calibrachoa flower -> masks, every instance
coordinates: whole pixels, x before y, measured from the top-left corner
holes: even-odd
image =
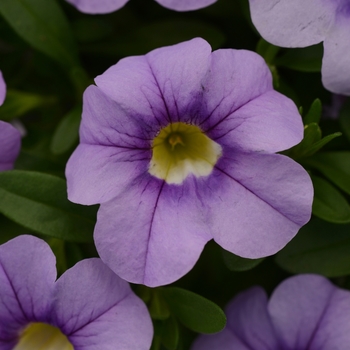
[[[275,290],[269,301],[264,290],[259,287],[254,287],[240,294],[233,299],[226,308],[227,322],[226,328],[221,332],[214,335],[205,335],[198,337],[191,350],[326,350],[349,350],[350,338],[350,292],[336,287],[325,278],[317,275],[298,275],[290,278],[282,282]]]
[[[350,95],[350,42],[349,38],[350,28],[350,0],[249,0],[252,20],[257,29],[263,38],[273,44],[283,47],[304,47],[319,43],[323,41],[324,53],[322,67],[322,78],[324,86],[331,91],[340,94]]]
[[[123,7],[129,0],[65,0],[74,6],[79,10],[86,13],[93,14],[100,14],[109,13],[117,10]],[[195,10],[206,7],[216,2],[218,0],[156,0],[159,4],[167,8],[178,11],[186,11]]]
[[[138,350],[150,348],[153,333],[151,321],[146,306],[131,290],[127,282],[122,280],[97,258],[83,260],[67,271],[56,281],[55,257],[46,242],[32,236],[25,235],[16,238],[0,246],[0,350],[25,350],[29,349],[44,350],[90,350],[133,349]]]
[[[241,256],[255,258],[273,254],[282,248],[310,218],[313,191],[309,177],[302,167],[289,158],[273,153],[292,147],[303,138],[303,126],[297,108],[289,99],[273,90],[270,71],[260,56],[250,51],[229,49],[212,52],[208,42],[199,38],[176,45],[157,49],[144,56],[130,57],[123,59],[95,79],[97,86],[89,86],[84,95],[84,104],[79,145],[68,162],[66,170],[69,200],[86,205],[101,203],[94,235],[97,249],[102,259],[119,275],[126,280],[153,286],[170,283],[187,273],[194,265],[207,241],[213,238],[224,248]]]
[[[21,140],[20,132],[10,124],[0,120],[0,171],[8,170],[12,169],[15,161],[18,155],[20,150]],[[3,78],[1,71],[0,72],[0,106],[2,105],[5,99],[6,93],[6,85]]]

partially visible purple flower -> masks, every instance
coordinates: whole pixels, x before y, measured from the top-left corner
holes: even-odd
[[[334,120],[338,119],[342,108],[348,98],[347,96],[335,94],[332,94],[332,96],[330,104],[324,104],[322,110],[322,116],[326,119],[334,119]]]
[[[192,346],[191,350],[345,350],[349,349],[350,339],[350,292],[336,287],[325,278],[318,275],[298,275],[290,278],[282,282],[275,290],[269,300],[263,289],[259,287],[254,287],[236,296],[226,307],[227,323],[226,328],[221,332],[214,335],[204,335],[199,337]]]
[[[0,171],[9,170],[13,168],[16,159],[20,151],[21,141],[21,136],[19,131],[10,124],[0,120]],[[0,72],[0,106],[2,105],[5,99],[6,93],[6,85],[3,78],[1,71]]]
[[[103,14],[113,12],[123,7],[129,0],[65,0],[74,6],[82,12],[90,14]],[[195,10],[206,7],[216,2],[218,0],[156,0],[159,4],[169,9],[179,11],[188,11]]]
[[[97,86],[88,87],[84,95],[84,103],[79,145],[68,161],[66,171],[69,200],[86,205],[101,203],[94,235],[96,247],[102,259],[112,270],[128,281],[153,286],[170,283],[184,275],[193,267],[205,245],[212,238],[224,248],[240,256],[255,258],[273,254],[282,248],[310,218],[313,193],[311,181],[305,170],[291,159],[274,153],[288,148],[300,142],[303,136],[303,125],[297,109],[291,100],[273,90],[271,73],[263,59],[254,52],[229,49],[212,52],[208,42],[198,38],[177,45],[157,49],[144,56],[130,57],[123,59],[95,79]]]
[[[127,283],[114,274],[100,259],[94,258],[81,261],[67,271],[56,281],[55,257],[46,242],[35,237],[25,235],[16,238],[0,246],[0,350],[40,349],[83,350],[123,350],[127,349],[146,350],[150,348],[153,333],[151,320],[145,305],[132,291]]]
[[[350,95],[350,42],[349,38],[350,28],[350,0],[249,0],[252,20],[257,29],[263,38],[275,45],[283,47],[303,47],[313,45],[323,41],[324,53],[322,67],[322,80],[325,87],[332,92],[346,95]]]

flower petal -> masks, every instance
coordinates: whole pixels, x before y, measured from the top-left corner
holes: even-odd
[[[132,292],[128,283],[122,280],[111,271],[100,259],[93,258],[81,261],[62,275],[56,283],[54,308],[55,312],[54,322],[69,338],[75,349],[95,350],[97,343],[100,350],[107,350],[111,349],[122,350],[126,349],[145,350],[149,349],[152,341],[153,332],[151,320],[145,304]]]
[[[266,92],[272,90],[272,77],[269,69],[262,57],[255,53],[250,51],[244,50],[222,49],[222,50],[213,51],[209,75],[203,84],[205,111],[203,114],[204,119],[198,121],[199,126],[206,132],[216,129],[216,126],[235,111],[250,101],[256,98]]]
[[[16,159],[20,151],[21,143],[21,136],[19,131],[14,127],[10,124],[2,121],[0,121],[0,171],[9,170],[13,168]]]
[[[167,8],[178,11],[186,11],[195,10],[206,7],[216,2],[218,0],[156,0],[158,3]]]
[[[2,105],[5,99],[6,93],[6,84],[3,78],[2,72],[0,70],[0,105]]]
[[[325,315],[327,308],[332,308],[331,301],[336,289],[328,280],[321,276],[313,275],[300,275],[288,279],[283,282],[276,288],[271,297],[268,305],[268,309],[274,326],[284,348],[293,349],[338,349],[338,347],[324,347],[324,343],[319,347],[310,346],[313,338],[318,330],[322,332],[320,322]],[[337,328],[333,327],[333,332]],[[325,335],[329,335],[328,331]]]
[[[119,9],[125,5],[128,1],[129,0],[65,0],[77,8],[79,11],[90,14],[103,14],[113,12]]]
[[[241,293],[233,299],[233,301],[226,307],[227,323],[227,328],[240,339],[242,343],[248,345],[248,349],[257,349],[261,350],[278,349],[278,342],[267,311],[267,296],[264,290],[259,287],[254,287]]]
[[[99,210],[97,223],[95,229],[95,243],[101,259],[116,273],[123,278],[134,283],[142,283],[152,287],[170,283],[178,279],[188,272],[195,264],[206,242],[211,238],[206,227],[204,213],[197,208],[202,206],[196,199],[194,179],[190,177],[181,186],[173,185],[168,185],[163,181],[154,179],[149,176],[128,189],[121,195],[109,202],[102,204]]]
[[[220,244],[223,248],[245,258],[258,258],[276,253],[286,245],[294,236],[300,227],[310,219],[313,196],[313,189],[311,181],[307,173],[300,165],[289,158],[281,155],[238,153],[233,151],[221,158],[216,166],[215,175],[210,177],[206,184],[208,191],[203,197],[202,201],[210,203],[210,215],[213,223],[212,227],[214,240]]]
[[[328,33],[324,41],[324,53],[322,67],[322,80],[325,87],[332,92],[345,95],[350,95],[350,68],[349,70],[350,62],[350,42],[349,38],[350,28],[350,6],[349,3],[340,13],[339,11],[334,24]]]
[[[149,152],[130,150],[120,148],[88,145],[80,144],[74,152],[67,163],[66,172],[68,191],[68,198],[73,202],[87,205],[103,203],[115,197],[125,190],[125,187],[132,183],[138,176],[148,171],[149,157]]]
[[[117,103],[112,100],[99,89],[96,86],[92,85],[85,90],[83,98],[83,107],[82,120],[80,128],[80,142],[94,145],[117,146],[133,149],[146,148],[151,148],[151,142],[150,137],[153,135],[148,134],[147,130],[148,124],[143,123],[139,120],[133,119],[133,115],[127,114]]]
[[[102,75],[95,79],[97,86],[107,95],[119,104],[129,116],[140,119],[154,127],[154,137],[160,128],[172,122],[192,120],[194,114],[201,105],[202,97],[202,82],[209,68],[211,49],[208,43],[204,39],[197,38],[192,40],[175,45],[157,49],[152,51],[145,56],[129,57],[121,60],[115,65],[110,68]]]
[[[342,349],[346,349],[350,343],[350,323],[349,319],[350,311],[350,293],[348,290],[336,289],[333,294],[328,306],[326,313],[324,313],[320,323],[319,323],[317,332],[313,338],[312,345],[309,349],[313,350]]]
[[[323,41],[326,36],[329,29],[333,23],[335,10],[337,5],[337,1],[327,0],[262,0],[249,0],[252,20],[255,26],[262,37],[269,42],[275,45],[283,47],[303,47],[312,45]]]
[[[224,330],[216,334],[204,335],[199,336],[191,346],[191,350],[211,350],[215,349],[234,350],[250,350],[250,348],[245,345],[226,327]]]
[[[196,342],[192,350],[220,349],[235,350],[248,350],[252,349],[269,350],[278,348],[278,342],[267,311],[267,296],[264,290],[259,287],[254,287],[237,295],[228,305],[225,310],[227,318],[227,323],[226,327],[222,332],[213,335],[201,336]]]
[[[148,171],[148,167],[151,157],[151,144],[145,137],[146,127],[140,123],[138,125],[121,110],[119,106],[94,86],[90,86],[84,93],[84,107],[80,133],[81,142],[68,161],[66,168],[66,173],[69,199],[74,202],[88,205],[107,201],[119,194],[130,183],[139,175]]]
[[[246,151],[269,152],[278,152],[289,148],[299,143],[303,138],[304,129],[302,119],[293,101],[281,94],[275,91],[269,91],[249,102],[226,118],[222,123],[215,128],[215,135],[213,139],[220,144],[229,147]]]
[[[30,322],[35,321],[48,321],[50,311],[53,286],[56,278],[55,257],[46,242],[33,236],[24,235],[15,238],[0,246],[0,340],[4,341],[16,339],[19,331]]]

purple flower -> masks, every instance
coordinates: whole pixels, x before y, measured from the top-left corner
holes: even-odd
[[[310,218],[313,193],[311,181],[305,170],[291,159],[274,153],[292,147],[303,138],[303,126],[297,108],[289,99],[273,90],[270,71],[260,56],[250,51],[229,49],[212,52],[208,42],[198,38],[177,45],[157,49],[144,56],[130,57],[123,59],[95,79],[97,86],[89,86],[84,95],[84,104],[79,145],[68,162],[66,170],[69,200],[86,205],[101,203],[94,235],[97,249],[103,261],[125,280],[152,286],[170,283],[187,273],[194,265],[207,241],[213,238],[224,248],[241,256],[255,258],[273,254],[282,248]]]
[[[129,0],[65,0],[74,6],[82,12],[92,14],[103,14],[113,12],[123,7]],[[206,7],[216,2],[218,0],[156,0],[159,4],[169,9],[180,11],[186,11],[195,10]]]
[[[263,38],[275,45],[286,47],[303,47],[313,45],[323,41],[324,51],[322,69],[322,78],[324,86],[329,90],[339,94],[350,95],[350,42],[349,38],[350,28],[350,0],[249,0],[252,19],[255,26]]]
[[[10,124],[0,120],[0,171],[9,170],[13,168],[16,159],[20,151],[21,139],[20,132]],[[1,71],[0,72],[0,106],[2,105],[5,99],[6,93],[6,85],[3,78]]]
[[[221,332],[214,335],[204,335],[199,337],[192,346],[192,350],[307,350],[345,350],[349,348],[350,340],[350,292],[339,288],[330,283],[326,278],[316,275],[298,275],[290,278],[282,282],[275,290],[269,301],[263,289],[259,287],[254,287],[236,296],[226,307],[227,323],[226,328]]]
[[[123,281],[98,259],[94,258],[81,261],[67,271],[56,281],[55,257],[47,244],[42,240],[32,236],[25,235],[16,238],[0,246],[0,350],[40,349],[81,350],[88,350],[133,349],[138,350],[150,348],[153,333],[151,321],[146,306],[131,290],[127,282]]]

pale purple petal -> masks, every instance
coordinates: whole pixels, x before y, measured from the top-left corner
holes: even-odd
[[[320,349],[342,349],[332,346],[328,348],[323,346],[319,347],[310,347],[313,341],[313,338],[318,331],[322,332],[321,323],[323,318],[328,308],[332,308],[331,301],[336,290],[336,287],[323,277],[315,275],[300,275],[284,281],[276,288],[270,299],[268,306],[269,313],[277,335],[286,349],[309,349],[313,350]]]
[[[16,238],[0,246],[0,343],[2,347],[1,340],[6,343],[15,339],[19,330],[32,321],[44,322],[48,320],[50,316],[50,309],[52,297],[52,290],[56,278],[55,257],[48,245],[43,241],[33,236],[24,235]]]
[[[350,324],[349,320],[350,310],[350,294],[348,290],[336,289],[333,293],[330,301],[328,305],[327,310],[324,314],[318,326],[318,330],[312,339],[312,343],[310,350],[347,349],[350,343]]]
[[[149,350],[152,341],[153,331],[151,320],[145,304],[133,293],[128,284],[117,276],[99,259],[94,258],[81,261],[62,275],[56,283],[54,299],[54,322],[69,338],[76,350],[95,350],[97,343],[100,350],[121,349]]]
[[[12,169],[15,161],[20,151],[21,143],[21,136],[19,131],[9,123],[0,120],[0,171],[3,171]]]
[[[310,219],[313,191],[312,183],[308,175],[300,165],[285,156],[273,154],[246,154],[233,151],[221,158],[216,166],[215,175],[210,177],[206,183],[207,190],[202,200],[210,203],[209,212],[212,218],[212,227],[214,240],[224,248],[240,256],[248,258],[259,258],[263,256],[272,255],[281,249],[292,239],[299,229],[303,225]]]
[[[103,14],[113,12],[119,9],[125,5],[128,1],[129,0],[65,0],[74,6],[79,10],[82,12],[90,14]]]
[[[238,337],[231,332],[227,327],[224,330],[216,334],[202,335],[195,340],[191,347],[191,350],[248,350],[252,350],[240,341]]]
[[[167,8],[178,11],[186,11],[195,10],[206,7],[216,2],[218,0],[156,0],[158,3]]]
[[[335,23],[329,31],[324,41],[324,53],[322,67],[322,80],[325,87],[329,90],[335,93],[347,95],[350,95],[350,42],[349,38],[350,28],[350,4],[347,4],[347,8],[345,5],[338,13]]]
[[[218,334],[199,337],[191,350],[210,350],[214,349],[233,350],[273,350],[278,349],[278,342],[267,311],[267,296],[264,290],[259,287],[254,287],[237,295],[228,305],[225,309],[225,313],[227,317],[227,321],[226,328]]]
[[[103,261],[121,277],[131,282],[155,286],[171,283],[185,274],[194,266],[205,244],[211,237],[207,231],[205,212],[200,210],[201,205],[196,198],[194,180],[190,178],[181,186],[169,185],[150,176],[138,181],[134,186],[127,188],[123,194],[109,202],[102,204],[98,213],[98,218],[94,233],[96,247]]]
[[[194,114],[200,106],[202,99],[202,82],[210,65],[211,49],[208,43],[202,39],[198,38],[175,45],[154,50],[144,56],[129,57],[121,60],[115,65],[110,68],[103,74],[95,79],[97,86],[114,101],[134,120],[149,123],[153,130],[154,137],[160,128],[165,126],[170,122],[175,122],[180,120],[184,122],[192,120]]]
[[[143,173],[147,173],[148,169],[149,159],[148,152],[137,151],[114,147],[109,147],[80,144],[72,155],[67,164],[66,173],[68,188],[68,197],[72,202],[88,205],[99,203],[103,203],[113,198],[123,192],[127,186]]]
[[[0,171],[3,171],[12,169],[15,161],[20,151],[21,139],[20,132],[16,129],[10,124],[0,120]],[[6,93],[6,85],[0,70],[0,105],[2,105],[5,99]]]
[[[203,104],[205,108],[203,119],[198,121],[198,123],[204,131],[215,129],[219,123],[248,102],[273,89],[271,72],[262,57],[253,52],[245,50],[222,49],[213,52],[211,56],[212,57],[210,71],[207,78],[203,84],[204,95]]]
[[[84,104],[82,120],[80,131],[80,144],[67,163],[66,172],[68,188],[68,198],[74,202],[88,205],[107,201],[119,194],[130,183],[139,175],[148,171],[148,165],[151,158],[150,143],[146,136],[147,127],[140,123],[136,124],[132,119],[127,117],[117,104],[109,98],[95,86],[91,86],[84,92]]]
[[[323,0],[249,0],[252,20],[255,26],[262,37],[269,42],[275,45],[285,47],[304,47],[319,43],[324,40],[329,29],[333,25],[335,10],[339,1]]]
[[[227,323],[226,327],[240,339],[242,343],[246,344],[249,349],[269,350],[278,348],[278,344],[267,309],[267,304],[268,300],[265,291],[259,287],[254,287],[237,295],[231,303],[226,307]]]
[[[6,93],[6,84],[3,78],[2,72],[0,70],[0,106],[2,105],[5,99]]]
[[[245,151],[268,152],[276,152],[288,149],[301,141],[303,137],[304,128],[301,117],[293,101],[278,92],[272,90],[263,94],[244,105],[229,116],[215,128],[213,135],[213,139],[222,145]]]

